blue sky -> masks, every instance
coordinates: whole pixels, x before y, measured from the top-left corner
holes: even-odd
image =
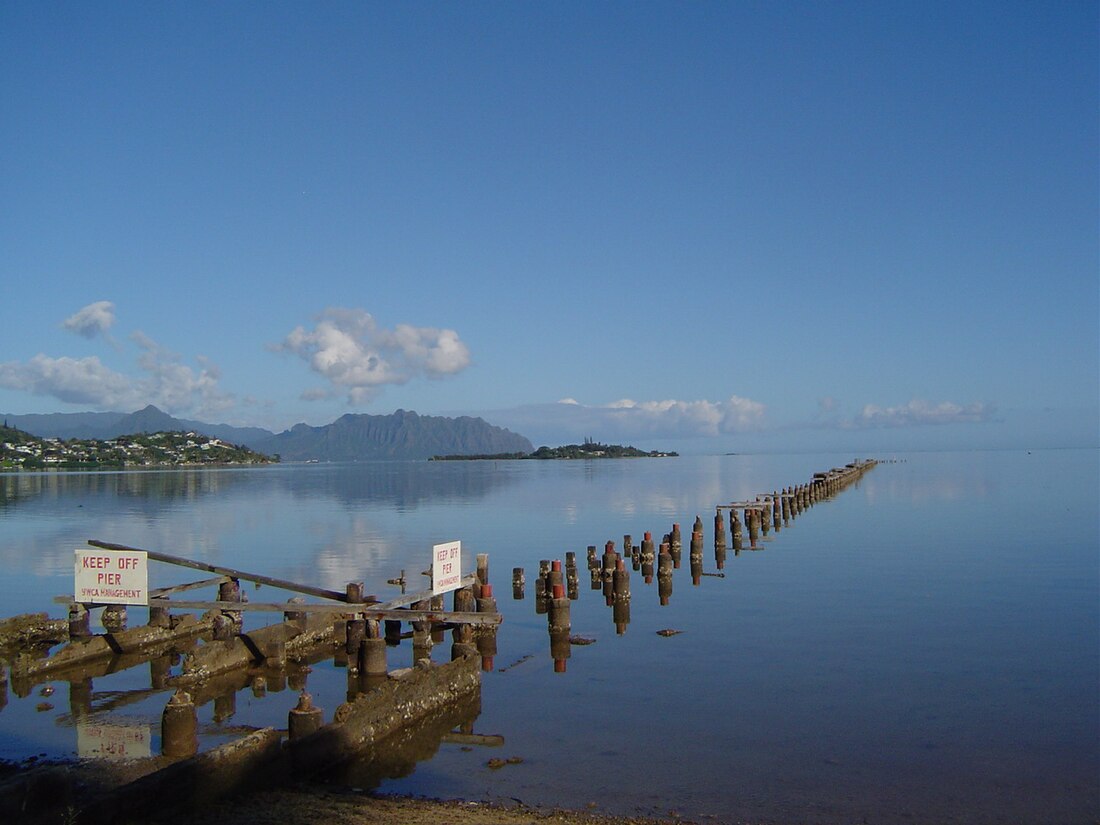
[[[748,3],[5,3],[0,6],[0,258],[5,310],[0,332],[0,413],[134,410],[150,402],[177,416],[281,430],[300,421],[322,425],[347,412],[476,414],[547,444],[590,437],[698,452],[759,449],[1096,446],[1100,379],[1098,240],[1098,7],[1096,3]]]

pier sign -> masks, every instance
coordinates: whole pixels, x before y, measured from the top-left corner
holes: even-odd
[[[461,580],[461,541],[452,541],[433,546],[432,570],[432,591],[435,596],[459,588]]]
[[[146,551],[131,550],[123,551],[99,549],[76,549],[75,554],[75,569],[74,592],[76,602],[83,603],[148,605],[148,560]]]

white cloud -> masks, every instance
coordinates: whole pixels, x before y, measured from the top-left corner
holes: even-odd
[[[166,411],[190,411],[200,414],[213,413],[229,408],[235,403],[234,396],[221,390],[218,384],[221,376],[219,368],[204,356],[197,356],[198,370],[184,364],[180,356],[163,348],[142,332],[136,330],[130,337],[143,351],[137,362],[147,376],[136,382],[135,391],[148,402]]]
[[[205,357],[197,357],[198,369],[184,364],[180,356],[164,349],[142,332],[134,332],[130,338],[141,350],[136,365],[140,372],[130,375],[116,371],[105,365],[95,356],[81,358],[53,357],[41,353],[25,362],[0,362],[0,387],[54,398],[65,403],[87,405],[94,408],[127,411],[153,404],[169,413],[202,415],[216,413],[233,405],[235,397],[219,389],[220,370]],[[105,332],[114,321],[113,306],[107,301],[88,306],[65,321],[64,326],[88,337]]]
[[[100,407],[109,405],[117,399],[131,399],[132,389],[129,378],[108,368],[95,356],[78,359],[68,357],[54,358],[39,353],[26,363],[12,362],[0,363],[0,386],[8,388],[56,398],[67,403],[91,404]]]
[[[115,321],[114,304],[108,301],[99,301],[88,305],[79,310],[63,322],[63,327],[83,337],[91,339],[101,334],[106,336]]]
[[[981,403],[962,405],[949,401],[933,404],[917,398],[904,405],[889,407],[881,407],[868,403],[855,418],[850,422],[850,426],[857,428],[877,428],[983,422],[990,420],[994,412],[992,405]]]
[[[676,400],[642,401],[622,399],[606,405],[587,406],[570,397],[553,404],[531,405],[509,410],[499,410],[483,414],[495,423],[545,442],[578,439],[588,436],[604,441],[644,438],[678,438],[709,437],[758,429],[764,422],[765,407],[762,403],[732,395],[728,400],[717,402],[705,400],[687,401]]]
[[[312,390],[302,395],[307,399],[327,397],[345,391],[350,403],[360,403],[374,397],[382,386],[405,383],[417,376],[437,377],[458,373],[470,364],[469,350],[454,330],[423,327],[400,324],[392,330],[380,329],[371,315],[360,309],[329,308],[319,316],[312,331],[298,326],[279,344],[271,347],[276,350],[294,353],[307,362],[312,370],[325,377],[331,385],[331,391]]]

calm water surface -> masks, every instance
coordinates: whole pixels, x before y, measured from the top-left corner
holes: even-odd
[[[491,749],[446,742],[404,778],[382,780],[384,792],[595,807],[602,812],[802,822],[1094,822],[1100,815],[1100,464],[1096,450],[898,454],[835,498],[812,507],[753,551],[728,556],[724,578],[706,577],[693,587],[685,559],[666,607],[635,572],[630,622],[620,636],[600,593],[589,591],[584,548],[652,531],[657,539],[679,521],[687,534],[697,514],[706,526],[706,569],[713,573],[712,520],[715,505],[808,481],[813,473],[850,462],[850,455],[734,456],[592,462],[471,462],[308,465],[242,470],[0,476],[0,615],[42,610],[65,615],[52,596],[72,591],[72,551],[92,537],[338,589],[355,579],[383,598],[398,592],[384,580],[427,568],[431,544],[461,538],[469,572],[475,553],[488,552],[503,623],[493,670],[485,674],[475,733],[502,735],[505,745]],[[47,710],[37,684],[27,696],[1,686],[0,759],[79,754],[69,682],[57,681]],[[532,582],[540,559],[563,559],[568,550],[579,554],[582,587],[572,610],[572,630],[597,642],[573,649],[565,673],[554,673],[545,616],[535,614],[532,586],[522,602],[511,599],[510,570],[521,565]],[[150,693],[148,666],[97,677],[90,686],[94,719],[145,727],[154,754],[165,693]],[[244,688],[199,709],[205,747],[232,738],[234,725],[283,725],[296,694],[275,683],[263,698]],[[347,696],[346,672],[318,663],[306,686],[329,715]],[[203,577],[154,563],[152,587]],[[412,663],[409,642],[389,650],[391,668]],[[487,759],[514,756],[524,761],[491,771]],[[289,595],[265,587],[252,601],[283,600]],[[438,662],[449,657],[450,639],[432,652]]]

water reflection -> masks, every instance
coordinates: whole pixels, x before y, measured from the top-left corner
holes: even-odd
[[[356,464],[288,465],[274,467],[129,471],[14,473],[0,473],[0,507],[16,507],[43,497],[55,499],[63,497],[75,502],[88,498],[103,497],[146,502],[151,513],[166,502],[188,502],[204,496],[227,495],[242,487],[309,498],[329,498],[349,507],[367,502],[391,505],[403,510],[413,509],[428,501],[435,503],[481,498],[513,479],[503,462],[426,462],[398,461]]]

